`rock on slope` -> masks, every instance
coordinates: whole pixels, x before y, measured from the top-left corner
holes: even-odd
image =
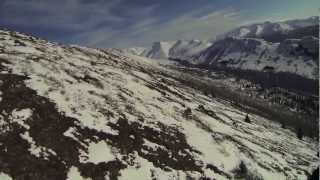
[[[66,47],[14,32],[0,31],[0,89],[1,93],[0,108],[0,177],[4,179],[22,179],[47,180],[67,179],[71,180],[94,179],[222,179],[305,179],[317,163],[317,144],[309,139],[299,140],[291,131],[282,129],[277,125],[256,115],[250,115],[251,123],[243,122],[246,114],[234,108],[229,104],[205,96],[196,90],[181,83],[178,78],[180,74],[172,70],[166,70],[158,65],[142,58],[122,56],[121,51],[111,50],[100,50],[74,46]]]

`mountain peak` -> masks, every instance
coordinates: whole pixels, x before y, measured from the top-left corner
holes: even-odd
[[[289,20],[278,22],[272,22],[268,21],[261,23],[256,23],[249,25],[239,27],[226,33],[219,38],[220,39],[224,37],[232,36],[237,37],[256,37],[260,38],[263,37],[267,37],[274,34],[285,34],[296,29],[305,27],[319,25],[319,21],[315,20],[320,18],[317,17],[309,17],[311,18],[301,19]],[[281,40],[281,37],[277,39]]]

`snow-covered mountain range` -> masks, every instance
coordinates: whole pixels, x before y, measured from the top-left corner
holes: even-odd
[[[272,23],[268,22],[241,27],[225,34],[224,37],[216,41],[212,46],[193,56],[193,63],[200,64],[204,63],[208,65],[218,66],[222,65],[226,67],[235,68],[245,70],[252,70],[263,71],[267,69],[271,69],[275,72],[287,72],[311,79],[318,79],[319,57],[319,17],[311,17],[311,18]]]
[[[136,47],[131,48],[123,49],[123,51],[129,53],[140,56],[147,57],[153,59],[158,59],[179,58],[186,58],[190,57],[195,54],[196,54],[209,47],[212,43],[208,42],[197,40],[179,40],[175,41],[166,41],[154,42],[151,48],[139,48],[138,52]]]
[[[75,46],[62,46],[36,38],[15,32],[0,31],[0,176],[1,180],[17,179],[52,180],[142,179],[164,180],[189,179],[246,179],[267,180],[306,179],[318,164],[318,143],[309,138],[298,139],[294,132],[256,114],[249,114],[237,108],[227,101],[209,96],[182,80],[181,72],[163,67],[145,58],[131,55],[115,49],[104,50]],[[247,42],[257,48],[257,41]]]
[[[319,18],[318,16],[314,16],[306,19],[302,19],[290,20],[279,22],[269,22],[269,21],[261,23],[257,23],[245,26],[242,26],[231,31],[221,36],[220,37],[220,38],[225,37],[236,37],[243,38],[247,37],[256,38],[262,38],[268,41],[280,42],[284,39],[280,36],[290,36],[292,32],[294,32],[298,29],[309,27],[313,27],[315,30],[308,33],[316,33],[314,34],[308,34],[311,35],[317,35],[316,29],[319,23]]]
[[[263,72],[268,69],[274,72],[286,72],[301,76],[310,79],[317,79],[319,65],[318,61],[319,53],[319,17],[311,17],[306,19],[302,19],[279,22],[267,22],[254,24],[240,27],[220,36],[217,40],[211,43],[200,41],[177,41],[174,43],[159,42],[154,44],[149,53],[141,55],[155,59],[161,59],[166,58],[201,66],[209,68],[214,67],[225,67],[246,70],[253,70]]]
[[[191,41],[183,40],[178,40],[172,47],[169,52],[169,58],[180,59],[188,59],[186,58],[191,57],[196,54],[197,54],[206,49],[212,45],[212,43],[198,40],[189,40]]]
[[[311,36],[300,39],[288,39],[280,43],[274,43],[268,42],[262,39],[248,38],[234,38],[230,37],[216,42],[209,48],[193,57],[194,61],[198,64],[206,64],[209,66],[220,66],[245,70],[267,71],[271,70],[275,72],[287,72],[303,76],[307,78],[314,79],[318,79],[318,63],[316,46],[317,48],[319,45],[319,39]]]

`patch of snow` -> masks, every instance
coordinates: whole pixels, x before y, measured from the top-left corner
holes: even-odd
[[[88,153],[86,154],[82,153],[80,161],[84,163],[87,162],[91,162],[95,164],[97,164],[101,162],[106,162],[110,161],[115,160],[116,157],[112,151],[111,147],[104,141],[101,141],[97,143],[91,142],[90,143],[88,147]]]
[[[135,180],[148,180],[152,179],[161,180],[174,180],[185,179],[186,175],[186,172],[180,171],[164,171],[161,169],[156,167],[150,162],[143,158],[142,158],[136,154],[135,165],[136,166],[130,166],[127,168],[120,171],[121,176],[120,174],[119,180],[126,180],[130,179]],[[190,172],[188,173],[192,174],[194,173]]]
[[[14,109],[11,115],[11,117],[10,117],[12,122],[14,122],[18,123],[18,124],[26,129],[30,129],[29,125],[25,123],[26,120],[32,116],[32,110],[30,109],[22,109],[20,110]]]
[[[12,180],[12,178],[8,175],[2,172],[0,174],[0,180]]]
[[[57,155],[54,151],[45,147],[39,146],[36,145],[36,143],[30,135],[28,131],[27,131],[22,134],[20,134],[20,137],[25,140],[30,144],[30,148],[28,149],[31,154],[39,158],[43,158],[47,160],[50,155]]]
[[[91,180],[91,178],[86,178],[82,177],[77,167],[73,166],[71,166],[67,175],[67,179],[65,180]]]
[[[42,52],[35,49],[35,48],[28,46],[29,47],[19,46],[15,46],[10,49],[11,50],[19,53],[34,54],[40,54],[38,55],[42,54]]]

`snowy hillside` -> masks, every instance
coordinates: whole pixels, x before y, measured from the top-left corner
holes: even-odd
[[[302,39],[288,39],[280,43],[273,43],[262,40],[264,39],[244,38],[234,38],[230,37],[216,42],[210,47],[194,57],[196,64],[206,64],[216,66],[220,66],[232,68],[237,68],[245,70],[255,70],[262,71],[271,70],[275,72],[288,72],[312,79],[318,79],[318,68],[317,55],[319,44],[318,38],[312,37],[306,37]]]
[[[233,107],[227,102],[210,97],[180,81],[181,72],[163,68],[156,63],[137,56],[123,56],[122,51],[93,49],[75,46],[65,47],[32,37],[12,32],[0,31],[0,98],[0,175],[1,179],[77,180],[86,179],[142,179],[170,180],[183,179],[245,179],[268,180],[305,179],[317,165],[317,143],[307,138],[299,140],[294,133],[253,113],[249,115],[251,123],[244,121],[247,114]],[[257,41],[252,41],[253,45],[258,48]],[[227,51],[234,52],[230,47]]]

